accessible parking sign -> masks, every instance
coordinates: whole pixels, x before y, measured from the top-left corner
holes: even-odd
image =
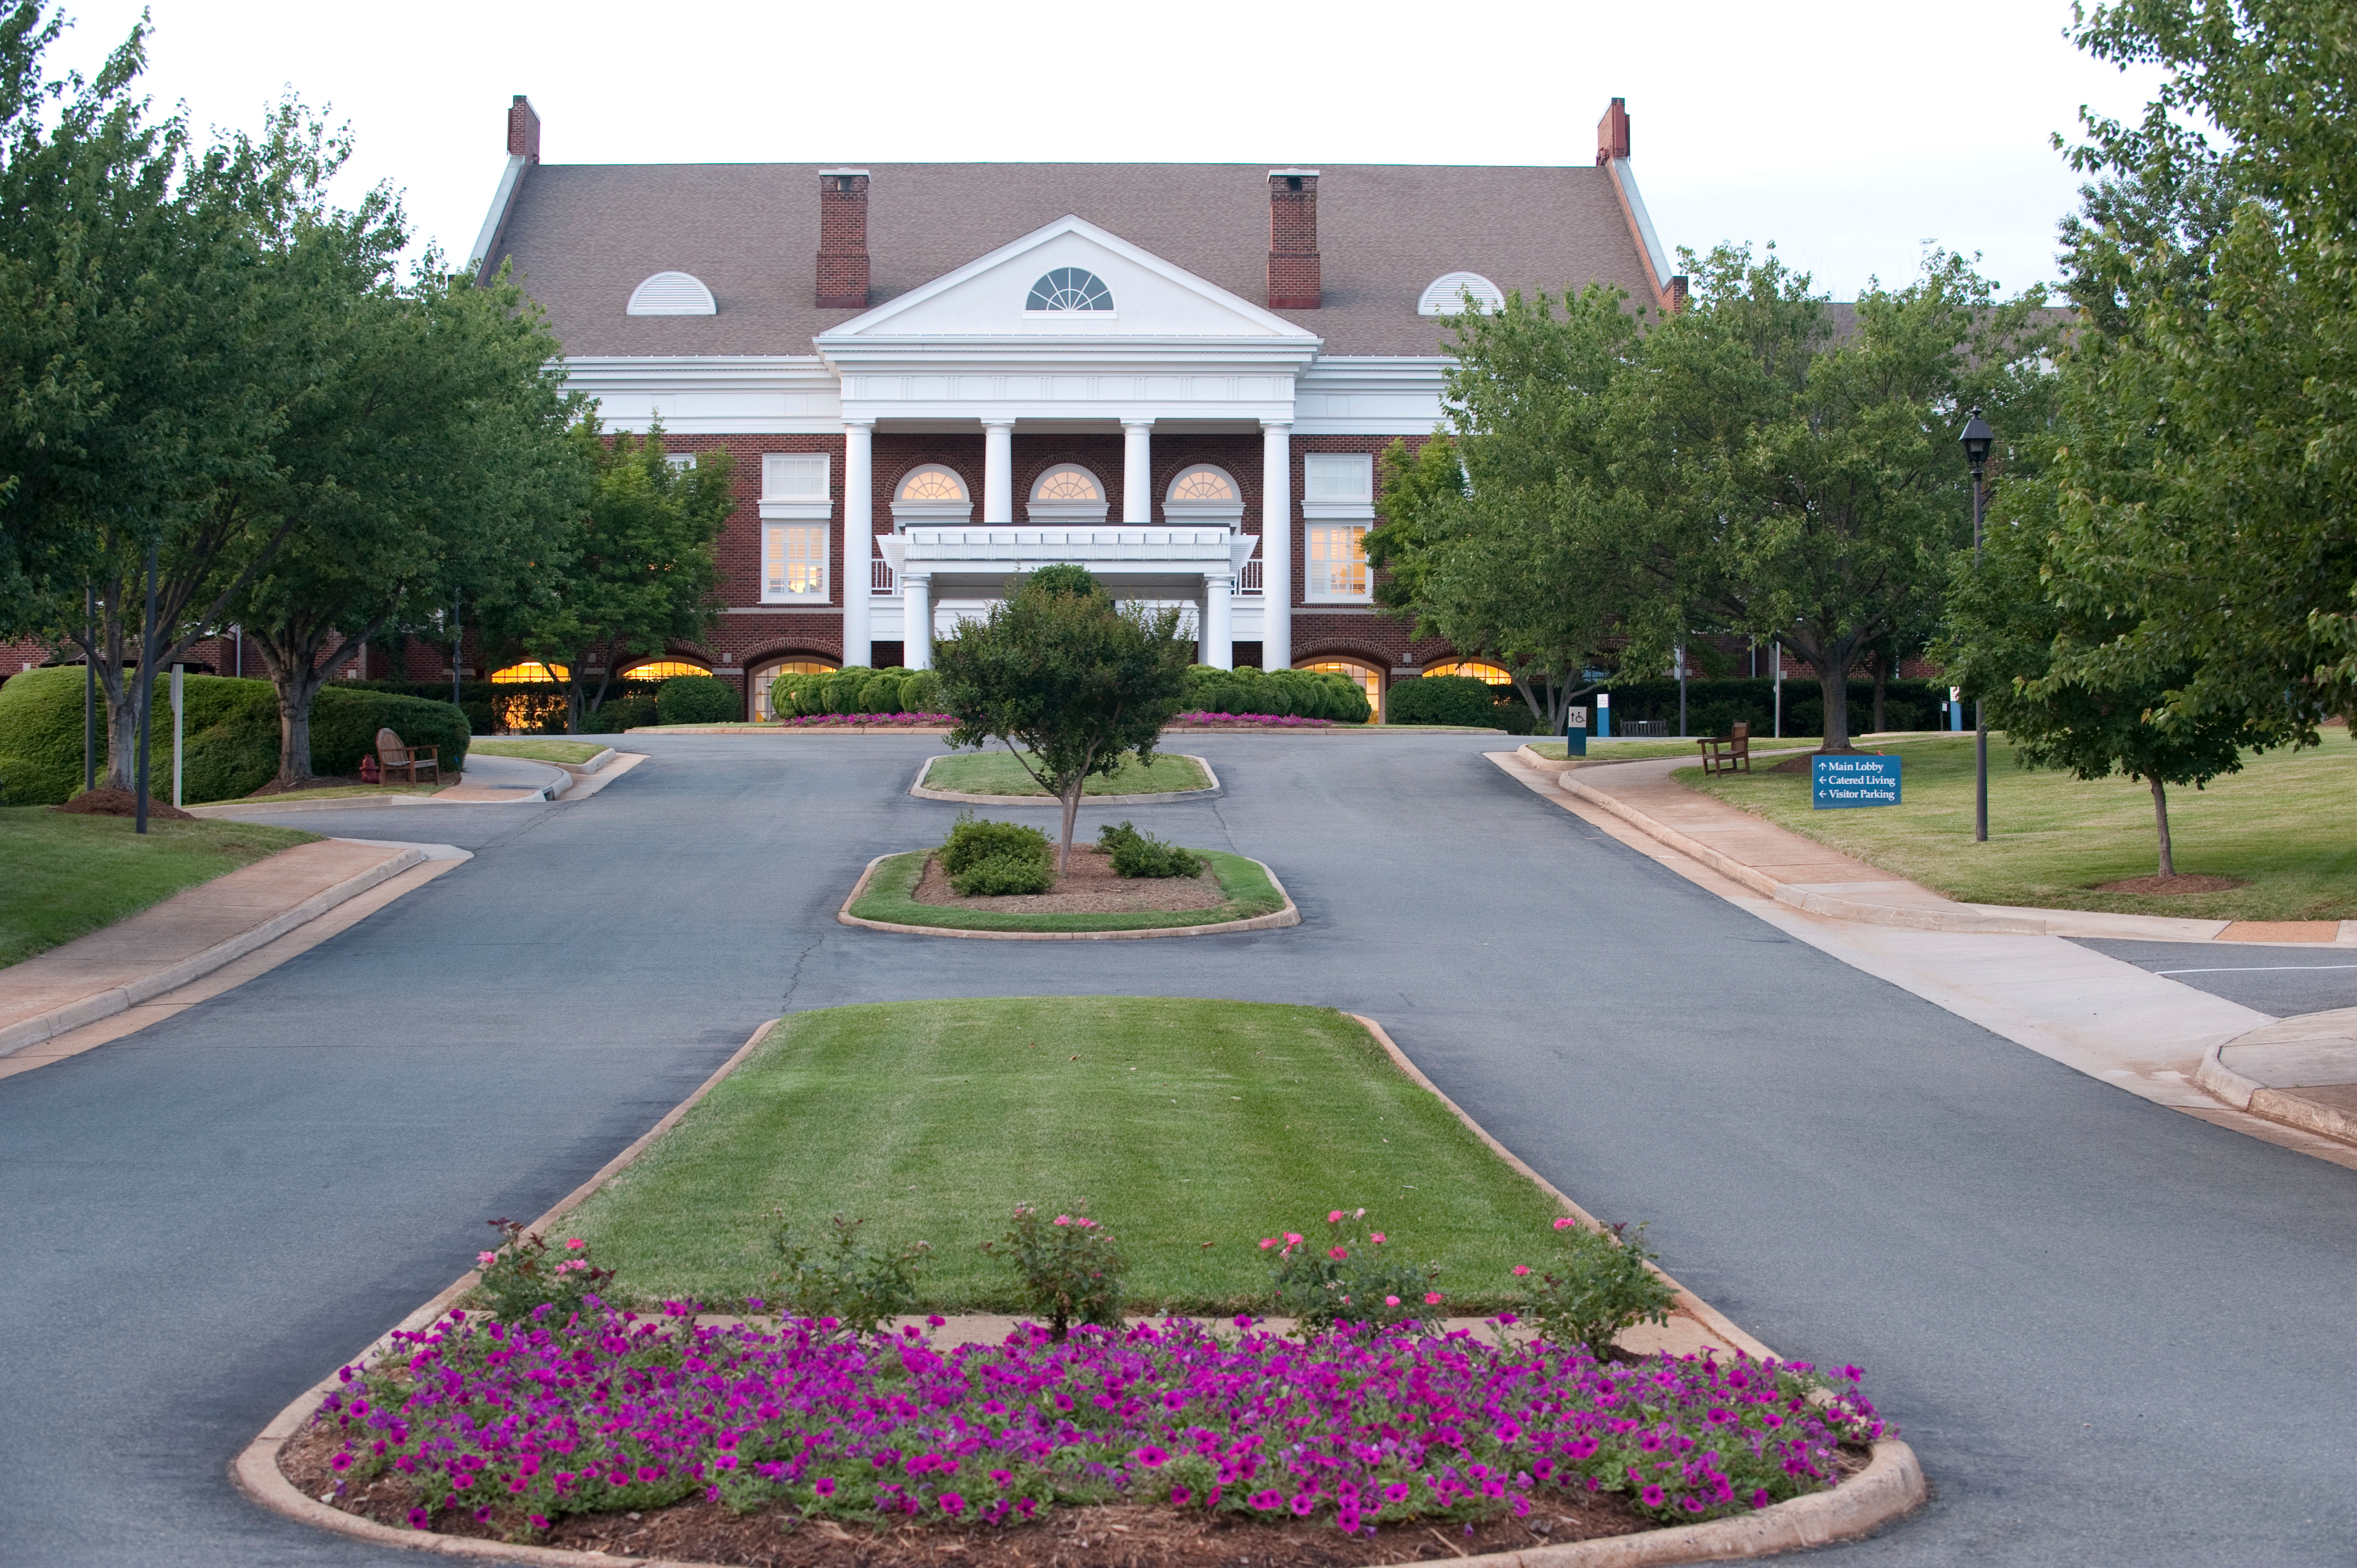
[[[1896,756],[1867,755],[1842,756],[1819,755],[1813,758],[1813,807],[1819,810],[1887,806],[1901,803],[1901,759]]]

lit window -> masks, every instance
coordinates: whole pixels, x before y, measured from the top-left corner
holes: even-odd
[[[1422,672],[1426,677],[1461,676],[1480,680],[1491,684],[1511,684],[1512,678],[1508,671],[1493,664],[1478,661],[1458,661],[1430,667]]]
[[[896,499],[914,502],[949,502],[964,501],[969,499],[964,483],[953,471],[937,465],[928,465],[913,471],[903,480]]]
[[[1471,295],[1474,309],[1492,314],[1503,308],[1504,293],[1481,274],[1469,272],[1452,272],[1435,280],[1423,293],[1417,306],[1417,314],[1427,317],[1459,315],[1467,310],[1466,296]]]
[[[636,681],[661,681],[678,676],[706,676],[711,672],[703,666],[676,660],[652,660],[625,669],[619,672],[619,678]]]
[[[1351,455],[1314,455],[1305,457],[1306,501],[1312,502],[1372,504],[1372,456],[1355,454]]]
[[[566,681],[570,677],[567,666],[538,662],[527,662],[506,667],[492,672],[489,679],[494,683],[526,683]]]
[[[1092,502],[1104,500],[1103,492],[1094,477],[1086,470],[1072,465],[1060,465],[1047,471],[1033,486],[1031,499],[1044,502]]]
[[[1240,502],[1241,498],[1235,484],[1229,475],[1215,467],[1198,467],[1186,469],[1174,479],[1168,493],[1168,500],[1181,502]]]
[[[1340,674],[1361,687],[1370,703],[1372,723],[1380,723],[1382,719],[1383,676],[1376,669],[1352,661],[1329,660],[1302,664],[1297,667],[1307,671]]]
[[[829,529],[825,524],[775,522],[764,524],[763,599],[768,600],[796,598],[824,598],[827,595],[827,558],[829,548]]]
[[[770,453],[763,456],[763,499],[777,501],[825,501],[829,499],[830,460],[825,455],[805,456]]]
[[[1110,311],[1114,308],[1113,297],[1103,283],[1092,274],[1080,268],[1065,267],[1053,270],[1036,282],[1027,299],[1025,310],[1039,312]]]
[[[1307,529],[1308,563],[1307,596],[1312,599],[1337,600],[1366,600],[1369,596],[1369,572],[1362,542],[1367,530],[1364,524],[1313,524]]]
[[[827,661],[806,660],[787,660],[759,666],[751,672],[750,682],[755,721],[765,723],[772,721],[774,714],[770,703],[770,686],[780,675],[831,672],[838,667]]]

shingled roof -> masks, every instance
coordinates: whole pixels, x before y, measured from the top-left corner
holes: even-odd
[[[820,165],[533,165],[526,170],[490,265],[511,255],[526,289],[545,306],[568,356],[812,354],[812,338],[859,313],[814,306]],[[1599,280],[1651,305],[1655,286],[1604,166],[1321,166],[1318,197],[1324,307],[1279,313],[1324,338],[1329,355],[1416,355],[1438,352],[1442,324],[1415,313],[1420,293],[1444,273],[1475,271],[1506,289],[1580,287]],[[869,166],[870,306],[885,302],[1067,214],[1078,215],[1254,303],[1266,300],[1269,236],[1268,165],[905,164]],[[711,317],[628,317],[631,289],[651,274],[673,269],[693,274],[712,289],[718,311]]]

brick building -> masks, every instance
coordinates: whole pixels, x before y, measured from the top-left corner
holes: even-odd
[[[746,682],[749,710],[764,708],[769,675],[785,665],[927,663],[931,640],[1002,593],[1009,575],[1056,560],[1082,563],[1124,598],[1191,607],[1204,663],[1342,668],[1372,693],[1456,658],[1373,607],[1360,539],[1376,514],[1375,456],[1394,439],[1426,439],[1441,418],[1443,313],[1508,290],[1616,285],[1641,305],[1667,309],[1681,292],[1635,188],[1623,102],[1607,110],[1593,166],[1088,165],[544,165],[539,119],[521,95],[509,111],[507,165],[475,252],[487,276],[509,262],[565,345],[572,385],[597,397],[608,427],[642,431],[659,417],[676,461],[718,447],[732,453],[741,501],[721,541],[724,610],[711,646],[674,648],[667,658]]]

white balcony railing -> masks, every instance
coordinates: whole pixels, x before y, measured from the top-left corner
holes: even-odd
[[[896,576],[890,564],[880,558],[871,561],[871,593],[875,595],[892,595],[898,592]]]
[[[1260,595],[1264,592],[1263,582],[1263,562],[1256,557],[1243,562],[1239,577],[1237,590],[1240,595]]]

